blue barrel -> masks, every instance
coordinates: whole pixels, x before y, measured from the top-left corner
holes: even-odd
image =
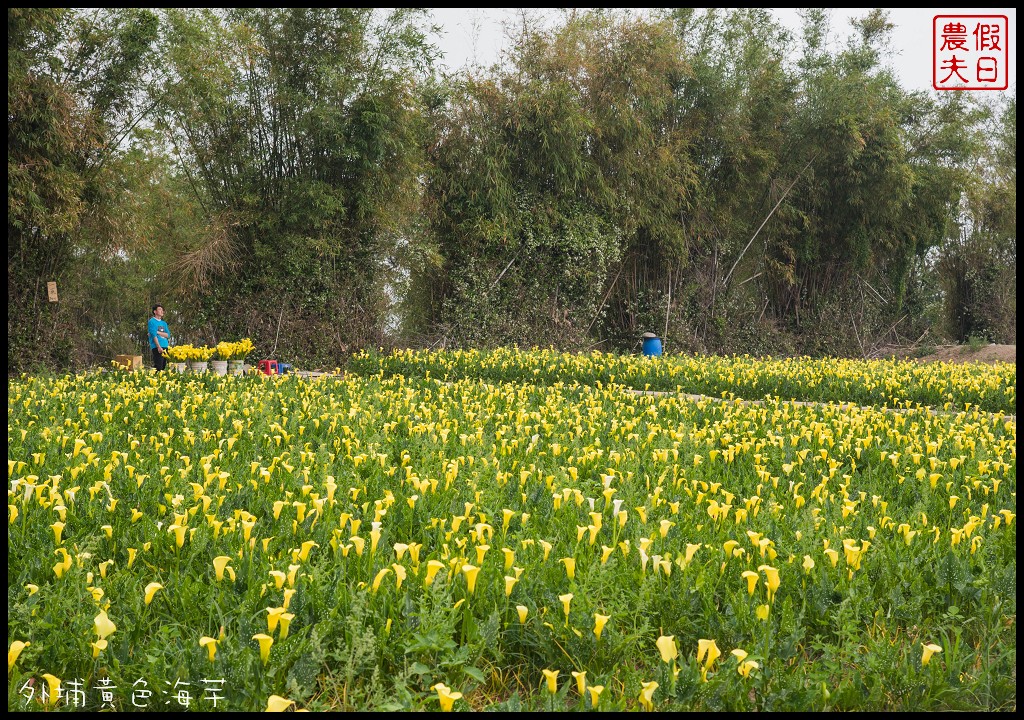
[[[289,363],[278,363],[278,374],[286,374],[293,371],[293,365]]]
[[[662,355],[662,343],[661,339],[653,335],[653,333],[646,333],[643,339],[642,346],[642,354],[649,357],[657,357]]]

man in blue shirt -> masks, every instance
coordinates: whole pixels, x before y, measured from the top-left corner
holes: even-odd
[[[170,334],[168,324],[163,320],[164,314],[164,309],[162,305],[157,304],[153,306],[153,316],[149,319],[147,331],[153,356],[154,367],[158,371],[164,370],[166,366],[166,358],[164,352],[168,348]]]

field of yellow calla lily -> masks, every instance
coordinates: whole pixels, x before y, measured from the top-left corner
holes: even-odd
[[[403,353],[361,361],[364,372],[323,378],[103,373],[9,379],[8,463],[9,711],[65,703],[68,687],[114,686],[114,709],[132,708],[132,685],[143,678],[162,708],[165,688],[191,682],[193,709],[215,709],[203,698],[204,680],[223,680],[216,709],[496,710],[967,710],[1015,707],[1016,418],[972,398],[983,392],[1015,399],[1015,373],[934,369],[926,376],[871,368],[860,374],[837,362],[781,365],[798,400],[830,388],[830,402],[800,404],[767,389],[754,403],[676,393],[637,395],[624,388],[655,376],[629,359],[505,350],[488,355]],[[680,385],[680,372],[753,389],[748,359],[656,370]],[[883,399],[874,404],[842,392],[876,383]],[[936,403],[910,398],[911,381],[933,393]],[[87,690],[84,707],[101,708],[100,691]],[[60,686],[60,700],[42,699],[40,690]]]

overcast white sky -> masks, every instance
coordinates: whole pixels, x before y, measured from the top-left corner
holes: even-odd
[[[917,10],[902,8],[888,8],[890,20],[896,26],[892,38],[894,56],[890,60],[890,66],[896,68],[905,88],[915,90],[932,89],[932,28],[934,15],[1006,15],[1008,19],[1009,79],[1010,91],[1016,88],[1016,10],[1011,8],[929,8]],[[435,23],[444,27],[444,33],[437,41],[445,56],[441,63],[452,71],[472,62],[486,66],[499,60],[504,43],[503,23],[514,22],[519,11],[515,8],[435,8],[431,10]],[[869,8],[842,8],[832,10],[832,40],[837,48],[844,43],[850,30],[849,18],[864,16]],[[799,31],[799,19],[796,8],[772,9],[778,19],[795,33]],[[556,9],[542,9],[553,20],[559,16]]]

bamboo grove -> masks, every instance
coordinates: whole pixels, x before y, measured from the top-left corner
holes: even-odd
[[[883,11],[865,13],[845,47],[830,45],[827,13],[806,10],[800,32],[789,32],[762,10],[567,11],[552,25],[524,16],[511,33],[503,64],[448,73],[438,72],[428,12],[409,9],[70,10],[13,8],[8,11],[9,63],[9,371],[88,365],[143,348],[145,319],[153,302],[165,303],[178,340],[200,344],[251,336],[262,354],[283,347],[292,359],[329,367],[365,346],[487,347],[515,343],[573,350],[630,350],[643,331],[657,331],[672,349],[756,354],[864,356],[881,343],[947,338],[1015,342],[1015,93],[984,103],[973,93],[907,92],[884,63],[897,44]],[[47,303],[46,282],[57,282],[61,300]]]

